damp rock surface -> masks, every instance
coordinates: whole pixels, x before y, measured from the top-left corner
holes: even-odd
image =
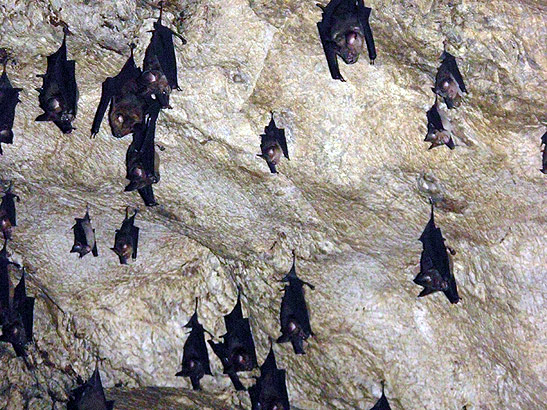
[[[19,195],[18,220],[9,248],[13,259],[27,266],[29,295],[35,296],[35,344],[30,347],[31,373],[8,345],[0,344],[0,409],[61,409],[78,376],[87,379],[98,361],[107,394],[122,409],[249,408],[248,394],[235,392],[211,350],[212,377],[202,378],[203,393],[191,392],[189,380],[176,377],[196,296],[201,323],[217,337],[225,332],[222,318],[235,304],[238,284],[242,287],[244,311],[250,317],[260,364],[269,350],[269,339],[279,337],[280,280],[291,267],[291,250],[296,249],[298,276],[317,287],[306,293],[315,337],[309,339],[306,356],[295,356],[289,344],[275,346],[279,366],[286,369],[290,404],[298,409],[370,409],[381,394],[380,381],[386,381],[386,394],[393,409],[542,409],[547,401],[546,303],[547,180],[541,169],[540,139],[546,125],[547,11],[544,1],[368,1],[378,54],[374,67],[364,58],[352,66],[340,64],[346,83],[331,80],[316,27],[322,13],[313,1],[198,0],[165,2],[164,22],[188,40],[186,45],[175,39],[181,90],[171,93],[172,109],[161,112],[155,140],[166,148],[160,152],[162,179],[155,187],[159,207],[145,208],[136,193],[125,193],[125,153],[130,139],[114,140],[105,121],[95,140],[88,136],[104,78],[117,74],[127,57],[129,42],[137,43],[136,60],[141,62],[157,12],[154,1],[21,1],[5,0],[0,3],[0,46],[9,48],[18,61],[7,69],[14,86],[23,88],[16,114],[13,145],[5,145],[0,162],[0,178]],[[46,56],[56,51],[62,40],[61,21],[74,33],[67,39],[69,58],[75,59],[80,96],[75,132],[63,136],[52,123],[37,123],[39,77],[46,69]],[[453,152],[444,147],[426,150],[426,113],[435,100],[431,90],[444,39],[457,59],[469,92],[460,108],[449,111],[458,145]],[[435,219],[450,247],[455,248],[454,271],[462,301],[452,306],[441,293],[417,300],[420,288],[411,282],[419,269],[420,235],[429,217],[428,197],[439,201]],[[121,266],[111,248],[126,206],[141,208],[135,222],[140,229],[139,256],[130,266]],[[291,160],[282,159],[277,175],[270,174],[265,162],[256,156],[270,113],[286,132]],[[87,203],[96,232],[99,257],[71,255],[73,217],[82,217]],[[254,372],[241,377],[246,387],[253,383]]]

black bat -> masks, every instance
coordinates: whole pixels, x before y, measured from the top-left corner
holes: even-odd
[[[63,41],[61,47],[54,53],[47,57],[47,69],[45,75],[37,75],[43,78],[43,84],[39,90],[39,105],[45,112],[37,117],[35,121],[53,121],[63,133],[69,133],[73,130],[72,123],[76,116],[77,112],[78,90],[75,77],[75,60],[67,60],[66,36],[70,32],[65,27]]]
[[[140,68],[137,67],[134,60],[133,51],[136,45],[130,44],[131,54],[119,73],[114,77],[109,77],[102,83],[102,90],[101,99],[95,115],[91,131],[92,137],[98,133],[104,116],[108,107],[110,106],[108,118],[112,134],[115,138],[121,138],[133,132],[136,126],[143,123],[146,109],[146,104],[143,98],[139,95],[138,80],[142,74]]]
[[[92,251],[93,256],[97,257],[98,253],[95,235],[95,230],[92,228],[91,221],[89,214],[89,208],[87,208],[86,213],[83,218],[75,218],[76,223],[72,228],[74,232],[74,243],[70,253],[78,253],[80,258]]]
[[[267,163],[271,173],[277,173],[276,166],[279,162],[282,154],[290,161],[284,129],[277,128],[272,113],[270,122],[264,129],[265,134],[261,134],[261,154],[257,155],[264,159]]]
[[[11,192],[12,184],[10,184],[8,189],[5,193],[0,204],[0,229],[2,232],[5,239],[11,239],[13,227],[17,226],[16,216],[15,199],[19,202],[19,197]]]
[[[207,340],[214,352],[222,362],[223,366],[223,373],[228,375],[237,391],[245,390],[239,379],[237,372],[244,371],[249,371],[257,367],[257,361],[254,342],[248,318],[243,318],[239,291],[237,303],[231,313],[225,316],[224,319],[227,333],[222,336],[223,341],[219,343],[215,343],[211,340]]]
[[[460,299],[457,290],[456,282],[451,267],[451,263],[440,228],[435,226],[434,217],[434,206],[432,202],[430,219],[419,239],[423,245],[423,249],[420,260],[420,273],[415,277],[414,282],[424,288],[418,296],[422,297],[438,291],[442,290],[451,303],[456,304]]]
[[[1,143],[12,144],[14,135],[12,130],[14,121],[16,105],[20,102],[19,97],[19,93],[22,89],[13,87],[7,75],[6,69],[7,61],[7,55],[4,61],[4,67],[2,75],[0,77],[0,155],[3,154]]]
[[[278,369],[272,345],[270,351],[266,359],[260,368],[260,377],[256,380],[256,384],[249,388],[249,394],[251,401],[251,410],[289,410],[290,406],[288,396],[286,385],[286,371],[283,369]]]
[[[542,157],[542,167],[541,172],[545,174],[547,174],[547,132],[545,132],[542,137],[541,140],[541,144],[543,144],[544,145]]]
[[[364,43],[366,42],[369,58],[372,65],[376,57],[376,51],[372,31],[370,27],[369,20],[372,9],[364,6],[363,0],[333,0],[325,7],[318,5],[323,11],[322,16],[322,21],[317,23],[321,41],[332,78],[345,81],[339,70],[337,55],[340,56],[346,64],[353,64],[357,62],[360,55],[364,50]]]
[[[136,216],[139,210],[135,210],[133,215],[129,218],[129,207],[126,209],[125,218],[119,230],[116,230],[114,247],[110,249],[118,255],[121,264],[127,264],[128,258],[137,259],[139,228],[134,225],[135,216]]]
[[[159,156],[155,150],[155,137],[156,123],[160,109],[159,103],[154,102],[150,107],[148,116],[144,125],[136,128],[133,137],[133,141],[128,148],[126,156],[126,178],[131,182],[125,187],[125,191],[139,190],[156,183],[160,180],[159,166],[160,164]],[[145,203],[147,202],[146,198],[143,196]],[[152,192],[152,200],[153,198],[153,190]],[[155,200],[153,204],[156,205]]]
[[[277,339],[276,343],[284,343],[290,341],[296,354],[305,354],[303,346],[303,341],[314,335],[311,329],[310,321],[308,311],[306,304],[303,286],[306,285],[313,290],[314,286],[299,279],[296,274],[295,265],[295,254],[293,250],[293,264],[290,271],[281,281],[290,283],[284,289],[285,292],[281,302],[280,321],[282,335]]]
[[[90,379],[80,386],[71,391],[69,402],[67,404],[67,410],[112,410],[114,405],[114,401],[107,401],[106,399],[99,372],[98,367],[96,367]]]
[[[382,394],[380,398],[376,403],[370,410],[391,410],[391,408],[387,399],[384,392],[384,383],[382,383]]]
[[[431,149],[441,145],[445,145],[452,149],[456,148],[452,136],[452,127],[450,121],[442,109],[438,105],[437,99],[434,104],[427,113],[427,118],[428,122],[427,127],[427,133],[424,141],[431,142],[431,146],[427,149]]]
[[[0,336],[0,342],[11,343],[18,357],[26,357],[27,354],[25,349],[27,344],[32,342],[33,338],[33,318],[34,298],[26,297],[25,274],[24,267],[22,270],[22,275],[18,285],[14,288],[13,298],[10,297],[10,283],[7,270],[7,265],[12,264],[20,266],[7,260],[6,242],[0,256],[2,267],[0,270],[0,285],[2,288],[0,291],[0,320],[2,327],[2,333]]]
[[[196,302],[195,312],[188,323],[184,327],[192,329],[183,347],[182,370],[175,375],[178,376],[189,377],[194,390],[201,390],[200,383],[200,379],[205,375],[212,375],[210,365],[209,358],[204,336],[205,330],[198,320],[197,309],[197,299]]]
[[[142,93],[147,99],[151,98],[155,99],[161,104],[162,108],[172,108],[169,104],[169,95],[173,89],[179,89],[177,77],[177,66],[173,40],[174,35],[180,38],[184,45],[186,40],[162,24],[163,2],[160,2],[160,15],[158,21],[154,23],[154,28],[150,43],[146,50],[143,65],[143,73],[139,80],[140,82]]]
[[[9,273],[8,269],[9,265],[13,265],[18,268],[20,268],[20,265],[16,263],[9,260],[7,249],[7,244],[8,240],[5,238],[3,247],[0,253],[0,324],[4,323],[3,322],[3,312],[8,312],[10,307],[10,288]]]
[[[449,109],[451,109],[459,106],[464,93],[467,93],[463,78],[458,68],[455,57],[446,51],[446,42],[445,45],[445,50],[441,57],[441,64],[437,72],[435,82],[435,86],[432,91],[443,98],[445,103]]]

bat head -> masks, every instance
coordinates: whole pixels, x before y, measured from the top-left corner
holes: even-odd
[[[142,123],[144,119],[144,114],[143,103],[139,98],[132,94],[128,94],[119,101],[113,102],[111,110],[109,114],[109,122],[113,136],[117,138],[121,138],[133,132],[134,132],[135,126]]]
[[[13,141],[13,131],[10,129],[6,128],[0,130],[0,143],[6,143],[11,144]]]
[[[21,320],[17,320],[8,322],[2,327],[2,331],[3,339],[7,342],[11,343],[18,346],[23,346],[27,344],[28,340],[24,326]]]
[[[455,145],[450,131],[444,130],[432,130],[428,132],[424,141],[431,142],[431,146],[428,148],[431,149],[443,145],[447,145],[450,149],[454,149]]]
[[[199,378],[203,377],[205,373],[204,368],[200,360],[194,357],[190,358],[185,358],[182,363],[182,369],[180,375],[187,377],[195,377]]]
[[[85,245],[79,242],[75,242],[70,252],[71,253],[78,253],[80,258],[81,258],[90,252],[91,252],[91,248],[89,245]]]
[[[11,239],[12,235],[13,226],[8,215],[4,210],[0,210],[0,229],[3,233],[5,239]]]
[[[361,31],[360,27],[355,27],[345,32],[340,33],[334,38],[336,46],[336,52],[343,60],[347,64],[353,64],[357,62],[361,53],[363,52],[364,44],[364,37]]]
[[[435,93],[444,98],[446,104],[448,108],[452,108],[457,107],[460,105],[463,94],[458,84],[455,80],[452,75],[439,77],[436,82]]]
[[[429,288],[440,291],[444,291],[448,289],[449,286],[448,281],[445,280],[436,269],[428,269],[425,273],[421,274],[416,277],[415,282],[416,283],[424,287]]]
[[[150,70],[144,72],[140,78],[141,85],[144,89],[144,95],[148,98],[157,99],[157,100],[162,108],[171,108],[169,104],[169,97],[171,90],[171,88],[165,75],[159,70]]]
[[[251,355],[242,347],[238,347],[233,350],[230,355],[229,360],[236,372],[243,371],[248,371],[252,370],[253,366]]]
[[[126,186],[125,191],[131,191],[145,187],[158,182],[159,178],[153,173],[147,172],[142,165],[143,164],[138,163],[132,168],[128,174],[128,178],[131,182]]]
[[[133,252],[133,248],[132,245],[126,242],[122,241],[119,241],[115,243],[115,245],[111,250],[115,252],[118,256],[121,264],[127,264],[127,262],[131,256]]]

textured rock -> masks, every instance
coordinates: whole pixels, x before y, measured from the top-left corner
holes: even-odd
[[[279,336],[280,279],[290,267],[291,250],[296,248],[299,277],[316,285],[307,295],[314,332],[304,357],[294,357],[290,345],[275,346],[280,366],[287,369],[290,403],[299,409],[369,409],[380,395],[380,380],[386,380],[386,393],[394,409],[523,409],[539,409],[547,401],[545,331],[546,259],[545,177],[540,171],[539,140],[545,129],[546,7],[541,1],[368,1],[379,56],[373,67],[364,60],[341,69],[347,83],[331,81],[315,25],[321,16],[313,1],[168,1],[164,19],[188,40],[188,45],[177,44],[181,90],[172,94],[173,109],[161,114],[156,138],[162,145],[162,179],[155,190],[160,207],[145,210],[137,194],[123,193],[127,140],[112,139],[105,124],[95,140],[88,136],[102,81],[122,68],[130,41],[138,43],[137,60],[141,61],[156,13],[149,2],[4,1],[0,6],[0,47],[11,47],[19,63],[8,71],[15,86],[24,88],[17,111],[14,142],[0,159],[0,178],[13,181],[20,197],[18,224],[10,247],[15,259],[28,266],[30,294],[36,296],[35,347],[31,347],[32,375],[8,347],[0,344],[0,409],[51,408],[51,397],[63,402],[78,373],[87,379],[99,359],[104,381],[121,408],[248,408],[247,393],[235,393],[211,352],[214,377],[203,378],[204,394],[189,392],[189,382],[173,376],[179,369],[186,323],[192,312],[195,296],[200,298],[199,315],[205,327],[216,335],[224,333],[222,318],[235,304],[237,283],[243,285],[245,311],[250,314],[260,361],[266,356],[270,337]],[[75,132],[62,136],[53,125],[33,122],[38,113],[36,74],[45,72],[46,58],[61,42],[60,19],[68,23],[74,35],[68,38],[69,55],[76,60],[80,102]],[[455,274],[463,301],[452,307],[440,294],[417,300],[419,288],[410,281],[417,272],[421,246],[417,239],[429,218],[428,196],[443,200],[436,218],[450,246],[456,249]],[[459,145],[453,152],[443,147],[427,151],[425,113],[435,99],[430,91],[445,38],[458,61],[470,92],[459,109],[450,111]],[[120,266],[111,247],[126,204],[142,208],[135,224],[141,228],[139,258],[129,267]],[[282,161],[276,176],[256,154],[270,110],[287,133],[291,161]],[[82,216],[87,202],[97,234],[99,258],[70,256],[73,218]]]

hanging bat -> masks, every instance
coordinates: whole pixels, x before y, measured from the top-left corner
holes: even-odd
[[[150,43],[146,50],[143,65],[143,73],[139,80],[143,96],[147,99],[154,99],[158,101],[162,108],[172,108],[169,104],[169,95],[173,89],[179,89],[177,77],[177,66],[173,40],[174,35],[180,38],[183,44],[186,44],[186,40],[162,24],[163,2],[160,2],[160,15],[158,21],[154,23],[154,27]]]
[[[211,340],[207,340],[214,352],[222,362],[223,366],[223,373],[228,375],[237,391],[245,390],[238,377],[237,372],[245,371],[249,371],[257,367],[257,361],[254,342],[248,318],[243,318],[241,306],[241,292],[239,292],[237,302],[232,312],[224,317],[227,333],[222,336],[223,341],[219,343],[215,343]]]
[[[276,166],[279,162],[282,154],[290,161],[284,129],[277,128],[272,113],[270,122],[264,129],[265,134],[261,134],[261,154],[257,155],[264,159],[267,163],[271,173],[277,173]]]
[[[156,183],[160,180],[159,166],[160,164],[159,156],[155,150],[155,137],[156,123],[160,109],[159,103],[154,102],[150,107],[148,116],[144,125],[136,128],[133,137],[133,141],[128,148],[126,156],[126,177],[130,182],[125,188],[125,192],[141,189]]]
[[[277,339],[276,343],[285,343],[290,341],[296,354],[305,354],[303,346],[303,341],[314,335],[311,329],[310,321],[308,311],[306,304],[303,286],[306,285],[313,290],[314,286],[299,279],[296,274],[295,265],[295,254],[293,250],[293,264],[290,271],[281,281],[290,283],[284,289],[285,292],[281,304],[280,319],[282,335]]]
[[[90,379],[75,389],[71,392],[69,401],[67,404],[67,410],[113,410],[114,401],[107,401],[106,399],[99,372],[98,367],[96,367]]]
[[[205,330],[198,320],[197,309],[197,298],[196,303],[195,312],[188,323],[184,327],[192,329],[183,347],[182,370],[175,375],[190,378],[193,390],[201,390],[200,383],[200,379],[205,375],[212,375],[210,365],[209,358],[204,336]]]
[[[19,97],[19,93],[22,89],[13,87],[7,75],[6,69],[8,58],[6,54],[3,61],[4,67],[3,72],[0,78],[0,155],[3,154],[1,143],[12,144],[14,135],[12,130],[14,121],[16,105],[20,102]]]
[[[16,263],[9,260],[7,249],[7,244],[8,240],[5,238],[3,247],[0,253],[0,326],[3,322],[2,316],[4,312],[8,312],[10,305],[10,288],[9,273],[8,269],[9,265],[13,265],[18,268],[20,268],[20,265]]]
[[[119,230],[116,230],[114,247],[110,249],[118,255],[121,264],[127,264],[128,258],[136,259],[138,246],[139,228],[134,225],[135,216],[136,216],[139,210],[135,210],[133,215],[129,218],[129,207],[126,208],[125,218]]]
[[[288,396],[286,385],[286,371],[283,369],[278,369],[272,345],[270,351],[266,359],[260,368],[260,376],[254,385],[249,388],[249,394],[251,401],[251,410],[289,410],[290,406]]]
[[[72,228],[74,232],[74,243],[70,253],[78,253],[80,258],[92,251],[93,256],[97,257],[98,253],[95,235],[95,230],[92,228],[91,221],[89,214],[89,207],[86,208],[86,213],[83,218],[75,218],[76,223]]]
[[[427,118],[428,122],[427,127],[427,134],[424,141],[431,142],[431,146],[427,149],[431,149],[441,145],[446,145],[452,150],[455,146],[452,136],[452,126],[445,112],[439,107],[437,99],[436,99],[434,104],[427,113]]]
[[[451,109],[459,106],[464,93],[467,93],[463,78],[459,70],[455,57],[446,51],[446,41],[445,43],[445,49],[441,57],[441,65],[437,72],[435,82],[435,87],[432,89],[434,93],[442,97],[448,108]]]
[[[420,260],[420,273],[415,277],[414,282],[424,288],[418,297],[422,297],[438,291],[442,291],[451,303],[455,304],[460,300],[457,289],[455,278],[452,272],[451,262],[442,235],[441,230],[435,226],[434,217],[434,206],[432,202],[430,219],[419,239],[423,245],[423,249]]]
[[[542,163],[542,167],[541,172],[545,174],[547,174],[547,132],[545,132],[542,137],[541,140],[541,144],[545,147],[543,148]]]
[[[136,46],[133,44],[130,45],[131,52],[130,56],[117,76],[113,77],[109,77],[102,83],[102,90],[101,99],[95,115],[91,131],[92,137],[98,133],[104,116],[108,107],[110,107],[108,118],[112,134],[116,138],[121,138],[133,132],[136,126],[143,124],[146,108],[146,103],[143,98],[139,95],[138,80],[142,74],[140,69],[136,65],[134,59],[133,51]]]
[[[5,242],[0,258],[4,269],[0,269],[0,284],[2,288],[0,291],[0,320],[2,327],[2,333],[0,336],[0,342],[11,343],[15,351],[17,357],[26,357],[27,353],[25,348],[33,339],[33,318],[34,298],[26,297],[25,274],[24,267],[22,270],[22,275],[18,285],[14,288],[13,299],[10,295],[10,282],[7,276],[7,265],[12,264],[20,266],[7,260],[6,244]]]
[[[17,226],[16,220],[16,216],[15,199],[19,202],[19,196],[15,195],[11,191],[13,185],[11,182],[8,189],[5,193],[0,204],[0,229],[2,232],[5,239],[11,239],[13,227]]]
[[[45,74],[37,76],[43,78],[43,85],[39,90],[39,105],[43,109],[44,113],[37,117],[35,121],[52,121],[64,133],[70,133],[74,129],[71,122],[75,119],[77,112],[77,103],[79,95],[75,77],[75,60],[67,60],[66,37],[69,32],[65,26],[63,41],[61,47],[53,54],[47,57],[47,69]]]
[[[332,78],[345,81],[339,70],[337,55],[347,64],[353,64],[357,62],[360,55],[364,50],[365,41],[367,47],[369,58],[372,65],[376,57],[376,52],[373,35],[369,23],[369,19],[372,9],[364,6],[363,0],[333,0],[325,7],[317,4],[323,10],[322,17],[322,21],[317,23],[321,41]]]
[[[391,410],[391,408],[387,399],[385,395],[384,388],[384,384],[382,381],[382,394],[380,398],[376,403],[370,410]]]

